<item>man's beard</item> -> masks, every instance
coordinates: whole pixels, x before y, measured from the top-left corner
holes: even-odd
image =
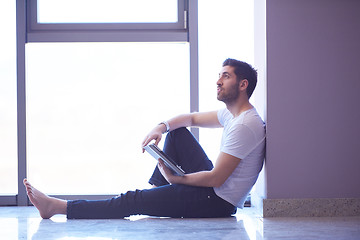
[[[219,101],[223,101],[226,104],[230,104],[236,101],[240,93],[239,90],[239,83],[236,83],[235,85],[231,87],[227,93],[223,94],[223,90],[221,90],[217,96],[217,98]]]

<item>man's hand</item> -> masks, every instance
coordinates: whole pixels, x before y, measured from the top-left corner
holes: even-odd
[[[152,130],[150,132],[144,139],[142,143],[142,152],[145,152],[144,147],[149,144],[152,140],[155,140],[155,145],[158,145],[162,137],[163,132],[167,131],[166,130],[166,126],[163,124],[159,124]]]
[[[171,170],[169,169],[161,159],[158,159],[158,168],[161,173],[163,176],[167,181],[168,182],[173,184],[175,183],[179,183],[181,176],[177,176],[173,174]]]
[[[176,184],[181,184],[193,186],[210,187],[220,187],[227,179],[232,173],[235,169],[238,164],[240,163],[241,159],[225,153],[220,152],[219,156],[213,169],[208,171],[203,171],[192,173],[186,174],[183,176],[178,176],[173,174],[170,169],[168,169],[164,163],[159,159],[158,167],[160,171],[163,176],[169,183]]]

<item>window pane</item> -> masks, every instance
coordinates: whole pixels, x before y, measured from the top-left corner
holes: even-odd
[[[148,179],[157,163],[149,154],[141,152],[141,143],[146,134],[161,121],[181,112],[189,112],[189,48],[187,43],[31,43],[26,45],[27,59],[27,142],[28,175],[30,180],[48,194],[116,194],[131,189],[149,187]]]
[[[199,98],[200,111],[210,111],[226,107],[223,103],[218,101],[216,97],[216,83],[223,61],[227,58],[233,58],[253,64],[254,54],[254,41],[253,37],[254,33],[253,17],[253,0],[227,0],[219,1],[199,0],[199,87],[200,91]],[[215,161],[219,153],[219,149],[222,131],[221,129],[200,129],[200,141],[210,159]]]
[[[2,10],[2,14],[0,14],[0,28],[2,32],[0,40],[0,121],[0,195],[13,195],[17,194],[17,127],[16,82],[16,30],[15,1],[0,1],[0,9]]]
[[[139,23],[172,22],[177,22],[178,17],[177,0],[100,0],[38,0],[38,22],[41,23]]]

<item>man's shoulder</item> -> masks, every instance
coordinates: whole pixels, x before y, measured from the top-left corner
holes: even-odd
[[[263,126],[264,124],[263,120],[262,120],[261,116],[260,116],[255,108],[252,108],[244,113],[242,120],[245,124],[248,123],[254,123]]]
[[[247,111],[242,116],[234,121],[233,120],[229,126],[232,130],[238,134],[244,134],[244,132],[247,132],[261,136],[265,134],[265,124],[262,119],[257,112],[256,109],[251,109]]]

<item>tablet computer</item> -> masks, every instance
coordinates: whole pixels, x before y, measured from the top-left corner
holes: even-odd
[[[144,149],[157,160],[160,158],[162,161],[163,159],[164,164],[175,173],[178,175],[183,176],[185,175],[185,173],[181,168],[180,166],[179,166],[168,156],[157,146],[154,144],[150,144],[146,146],[145,145]]]

